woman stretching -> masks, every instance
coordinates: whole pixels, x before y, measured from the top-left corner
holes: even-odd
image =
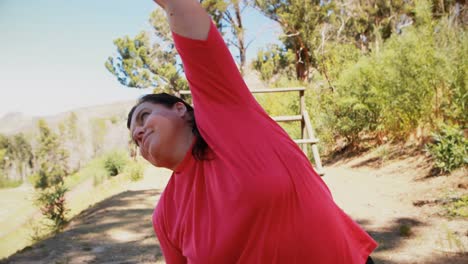
[[[143,96],[129,114],[128,125],[134,140],[140,148],[142,156],[155,166],[171,169],[173,173],[153,214],[153,225],[167,263],[198,263],[205,264],[256,263],[260,264],[281,263],[357,264],[372,263],[368,256],[376,247],[376,242],[351,219],[334,203],[330,191],[312,167],[308,159],[282,128],[273,121],[255,100],[243,80],[222,38],[206,12],[196,0],[155,0],[166,12],[177,50],[181,56],[193,98],[194,109],[179,98],[166,94],[154,94]]]

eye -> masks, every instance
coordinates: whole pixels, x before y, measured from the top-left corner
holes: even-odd
[[[140,119],[142,123],[144,123],[146,118],[149,114],[148,112],[145,112],[141,114]]]

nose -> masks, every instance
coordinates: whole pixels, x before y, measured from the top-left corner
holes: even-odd
[[[142,126],[139,126],[135,128],[133,132],[133,138],[138,147],[140,144],[143,138],[145,130],[144,129]]]

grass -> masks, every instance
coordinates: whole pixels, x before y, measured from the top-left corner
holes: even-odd
[[[0,233],[0,237],[4,236],[8,231],[6,230],[13,230],[20,223],[26,222],[29,217],[37,210],[34,206],[33,201],[33,188],[15,188],[13,189],[6,189],[0,190],[0,226],[2,227]]]
[[[14,180],[8,179],[4,177],[0,176],[0,189],[10,188],[14,188],[18,187],[22,184],[22,180]]]
[[[460,235],[450,229],[444,223],[441,228],[443,231],[439,237],[436,242],[437,243],[439,247],[446,249],[450,251],[466,252],[466,248],[465,248],[461,239],[460,240]]]
[[[45,220],[33,203],[35,192],[33,188],[16,188],[0,190],[0,225],[2,228],[0,234],[0,258],[6,257],[25,247],[26,247],[49,235],[48,229],[42,224]],[[66,205],[69,210],[67,220],[77,215],[84,210],[96,203],[121,192],[127,190],[130,180],[128,175],[124,174],[109,178],[107,173],[103,166],[103,158],[96,158],[81,170],[69,176],[65,180],[65,185],[71,190],[67,195]]]
[[[104,167],[103,166],[103,159],[101,156],[100,158],[96,158],[92,160],[83,168],[77,172],[65,178],[65,184],[69,189],[73,189],[73,188],[89,179],[95,178],[97,176],[107,175],[107,173]]]
[[[453,217],[457,217],[468,218],[468,195],[464,195],[458,200],[453,202],[446,205],[447,215]]]
[[[85,188],[79,191],[67,201],[67,208],[70,210],[67,215],[67,220],[77,215],[84,210],[96,203],[121,192],[127,190],[129,183],[128,175],[121,174],[108,180],[97,186],[88,185],[84,186],[76,186],[76,188]],[[0,238],[0,258],[6,257],[14,253],[18,250],[28,246],[40,238],[48,237],[47,230],[37,222],[39,222],[46,220],[39,213],[35,215],[33,210],[33,215],[31,216],[31,212],[22,214],[27,215],[30,220],[16,228],[9,226],[14,229],[14,230]],[[13,217],[18,217],[16,213]],[[3,225],[1,230],[5,230]],[[10,222],[16,222],[12,221],[10,216]],[[91,193],[94,195],[89,195]]]

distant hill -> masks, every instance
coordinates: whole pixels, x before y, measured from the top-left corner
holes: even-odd
[[[22,132],[27,134],[36,128],[38,119],[43,118],[50,126],[54,127],[62,120],[68,116],[72,112],[76,113],[79,119],[84,119],[89,120],[93,118],[102,118],[114,116],[126,117],[126,115],[130,109],[134,104],[136,100],[132,100],[130,101],[125,101],[108,104],[86,107],[60,113],[55,115],[34,117],[17,112],[9,113],[0,118],[0,133],[8,135],[14,134]]]
[[[38,119],[41,118],[45,119],[50,126],[54,127],[72,112],[78,115],[78,119],[85,120],[89,120],[95,118],[103,118],[115,116],[118,116],[126,119],[127,113],[134,104],[136,100],[136,97],[135,100],[125,101],[88,107],[80,108],[73,110],[60,113],[55,115],[34,117],[17,112],[8,113],[1,117],[0,118],[0,133],[8,135],[15,134],[21,132],[27,134],[32,133],[36,127]],[[265,84],[261,81],[257,72],[253,70],[249,70],[245,72],[244,79],[248,86],[252,90],[267,88]]]
[[[13,113],[8,113],[4,115],[4,116],[0,118],[0,133],[7,134],[13,134],[18,132],[19,131],[26,130],[29,125],[33,123],[36,118],[29,116],[23,114],[18,112],[11,112]]]
[[[115,150],[129,149],[131,145],[130,140],[129,132],[126,126],[128,112],[135,103],[137,98],[134,100],[124,101],[107,104],[81,108],[60,113],[55,115],[35,117],[16,112],[7,114],[0,118],[0,134],[9,136],[22,133],[31,145],[34,153],[37,146],[37,141],[39,133],[38,128],[38,119],[44,119],[49,127],[58,135],[63,147],[69,155],[68,162],[69,168],[73,171],[79,168],[94,158]],[[245,80],[251,90],[266,88],[262,82],[258,79],[258,74],[253,71],[247,71],[244,77]],[[7,173],[10,179],[18,179],[22,177],[19,168],[22,165],[15,160],[9,168]],[[69,120],[76,118],[74,125],[70,125]],[[66,129],[73,127],[73,133]]]

